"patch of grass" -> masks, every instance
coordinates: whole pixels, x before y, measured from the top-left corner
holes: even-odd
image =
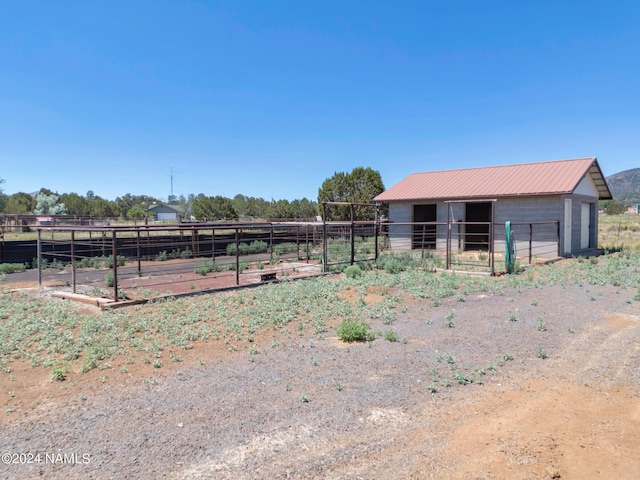
[[[66,378],[68,371],[68,367],[67,365],[59,364],[55,364],[52,370],[52,378],[57,381],[64,381]]]
[[[455,317],[455,312],[451,311],[446,314],[445,319],[445,326],[448,328],[453,328],[455,325],[454,319]]]
[[[537,330],[543,332],[547,330],[545,322],[543,318],[541,317],[537,317]]]
[[[397,342],[398,340],[398,336],[394,331],[390,330],[384,332],[384,338],[389,341],[392,342]]]

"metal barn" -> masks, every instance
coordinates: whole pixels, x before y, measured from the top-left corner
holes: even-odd
[[[515,229],[529,230],[529,250],[534,255],[557,256],[574,256],[587,254],[597,249],[598,227],[598,201],[613,198],[596,157],[499,166],[416,173],[410,175],[375,198],[376,202],[389,203],[389,241],[393,249],[431,248],[435,250],[456,249],[461,252],[482,250],[504,252],[505,244],[504,227],[507,222]],[[552,243],[554,252],[548,251]]]

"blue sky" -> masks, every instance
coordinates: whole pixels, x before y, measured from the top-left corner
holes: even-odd
[[[129,193],[168,197],[173,173],[173,194],[242,195],[276,199],[316,198],[321,183],[336,172],[360,166],[378,169],[387,188],[412,172],[596,156],[606,176],[640,166],[640,1],[582,1],[234,1],[39,1],[0,2],[0,176],[6,194],[47,188],[62,193],[93,191],[108,200]]]

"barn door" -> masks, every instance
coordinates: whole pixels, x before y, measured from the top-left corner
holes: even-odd
[[[582,203],[581,208],[581,249],[588,249],[590,246],[590,217],[591,219],[590,210],[591,204],[587,203]]]
[[[571,239],[572,219],[572,199],[564,199],[564,230],[563,228],[564,235],[564,250],[563,248],[565,254],[571,254],[571,245],[572,237]]]
[[[431,249],[436,249],[436,225],[421,225],[413,225],[413,235],[412,248],[417,249],[422,249],[426,248]],[[436,204],[431,204],[427,205],[414,205],[413,218],[413,222],[436,222],[437,218],[436,213]]]
[[[490,227],[492,219],[492,202],[470,202],[465,204],[465,223],[464,250],[474,250],[489,251]]]

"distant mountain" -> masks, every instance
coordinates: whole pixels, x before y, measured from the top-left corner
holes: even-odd
[[[614,174],[605,178],[607,182],[614,198],[627,205],[634,205],[640,203],[640,168],[636,168]]]

